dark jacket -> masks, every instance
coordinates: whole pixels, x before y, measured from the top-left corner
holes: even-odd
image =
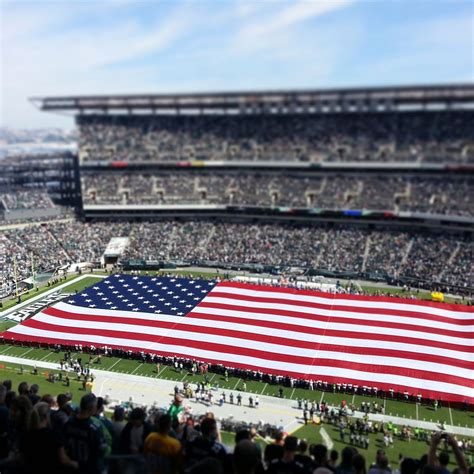
[[[119,454],[132,454],[130,450],[131,438],[132,423],[128,422],[123,429],[120,437],[119,446]],[[145,439],[152,430],[151,424],[145,421],[143,426],[143,430],[142,443],[143,444]]]

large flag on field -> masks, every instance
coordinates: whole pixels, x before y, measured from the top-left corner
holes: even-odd
[[[329,294],[312,291],[229,282],[121,275],[113,275],[78,294],[43,310],[31,318],[2,334],[6,340],[103,346],[181,357],[291,377],[357,385],[397,391],[443,400],[474,403],[474,313],[471,307],[392,298]]]

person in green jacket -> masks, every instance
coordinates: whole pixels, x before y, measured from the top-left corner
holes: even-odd
[[[183,398],[180,394],[176,394],[173,401],[168,410],[168,413],[171,417],[173,424],[175,424],[179,422],[179,418],[181,414],[184,410],[184,407],[182,406]]]

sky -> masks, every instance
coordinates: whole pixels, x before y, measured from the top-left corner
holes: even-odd
[[[102,0],[34,1],[0,0],[0,126],[15,128],[74,127],[74,121],[70,116],[40,112],[28,101],[28,97],[92,94],[188,92],[205,91],[255,90],[474,82],[474,0],[262,0],[258,1],[238,0]]]

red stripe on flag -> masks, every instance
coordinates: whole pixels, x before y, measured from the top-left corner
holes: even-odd
[[[412,310],[423,313],[424,308],[428,307],[457,312],[464,312],[473,313],[473,307],[459,304],[453,304],[416,300],[398,297],[373,296],[344,294],[336,294],[312,290],[290,288],[266,286],[254,284],[229,281],[224,281],[218,283],[214,288],[219,289],[225,287],[246,289],[263,292],[270,292],[282,294],[312,296],[327,299],[329,306],[339,300],[345,300],[362,302],[394,303],[413,306]],[[379,305],[383,308],[383,304]]]
[[[322,315],[271,308],[254,308],[240,305],[208,302],[204,301],[197,307],[202,308],[210,308],[235,311],[242,313],[257,313],[282,316],[294,318],[299,318],[314,321],[319,321],[325,323],[329,322],[343,324],[359,325],[362,327],[380,327],[420,332],[436,334],[464,339],[469,338],[474,338],[474,333],[444,329],[405,323],[399,323],[376,320],[370,320],[344,317],[333,317]],[[191,311],[187,316],[195,316],[201,314]],[[241,318],[234,318],[235,321]]]
[[[419,352],[404,351],[397,349],[381,349],[371,346],[364,347],[346,346],[319,343],[286,338],[263,334],[255,334],[247,332],[234,330],[224,330],[210,326],[199,326],[171,323],[159,320],[153,321],[137,318],[120,318],[108,316],[104,315],[88,315],[86,319],[92,323],[99,322],[114,324],[120,323],[124,324],[150,326],[155,328],[172,329],[195,332],[205,334],[224,335],[232,337],[278,344],[282,346],[294,347],[312,350],[330,351],[375,356],[396,357],[442,364],[471,370],[473,364],[468,361],[439,355],[426,354]],[[80,314],[69,313],[54,307],[49,307],[41,313],[72,321],[84,321],[84,316]],[[223,320],[233,322],[231,318],[202,314],[203,318],[216,321]],[[253,324],[255,320],[247,320],[246,324]]]
[[[324,377],[316,374],[306,378],[314,381],[323,380],[331,384],[344,383],[360,386],[376,387],[387,392],[391,389],[399,392],[403,392],[408,389],[408,392],[415,395],[421,393],[424,398],[436,399],[456,403],[462,403],[467,402],[474,405],[474,397],[468,397],[461,395],[431,390],[427,390],[408,387],[404,385],[377,382],[376,384],[369,380],[351,378],[347,377],[342,380],[338,377],[324,375]],[[296,378],[300,378],[301,374],[290,372],[283,373],[279,371],[246,364],[235,363],[229,364],[226,361],[217,359],[205,359],[201,358],[196,360],[213,364],[227,366],[238,369],[262,372],[277,376],[286,376]],[[58,339],[42,337],[33,337],[16,334],[14,339],[20,342],[34,342],[48,344],[58,344]],[[108,344],[107,347],[140,353],[144,349],[131,346],[123,346],[115,344]],[[175,352],[166,352],[148,351],[151,353],[167,357],[189,358],[188,355]],[[69,341],[70,345],[80,344],[84,345],[84,342],[80,340],[73,340]]]
[[[305,308],[320,309],[333,311],[337,311],[357,313],[363,313],[377,315],[383,315],[407,317],[440,322],[455,325],[467,326],[474,325],[474,315],[472,319],[459,319],[425,313],[421,311],[417,311],[399,310],[382,307],[378,308],[351,306],[342,306],[330,301],[327,304],[301,301],[295,299],[290,301],[287,299],[276,297],[272,298],[264,296],[255,296],[235,294],[231,292],[222,291],[219,286],[207,295],[213,297],[228,298],[229,300],[254,302],[270,304],[283,304]],[[334,319],[340,319],[339,317]]]
[[[336,367],[351,370],[356,370],[369,373],[382,373],[443,382],[463,386],[474,387],[474,380],[450,375],[416,369],[374,364],[356,363],[347,360],[327,359],[318,358],[316,352],[314,358],[293,355],[286,353],[281,354],[256,349],[232,346],[209,341],[203,341],[173,337],[121,331],[112,329],[108,330],[101,329],[72,327],[68,325],[55,325],[38,321],[33,318],[25,322],[25,326],[31,327],[42,331],[61,332],[91,336],[95,335],[110,338],[118,338],[128,340],[132,339],[170,345],[177,345],[204,350],[212,351],[222,354],[233,354],[263,359],[304,365],[309,367],[314,366]],[[305,377],[307,373],[301,372],[298,377]]]

